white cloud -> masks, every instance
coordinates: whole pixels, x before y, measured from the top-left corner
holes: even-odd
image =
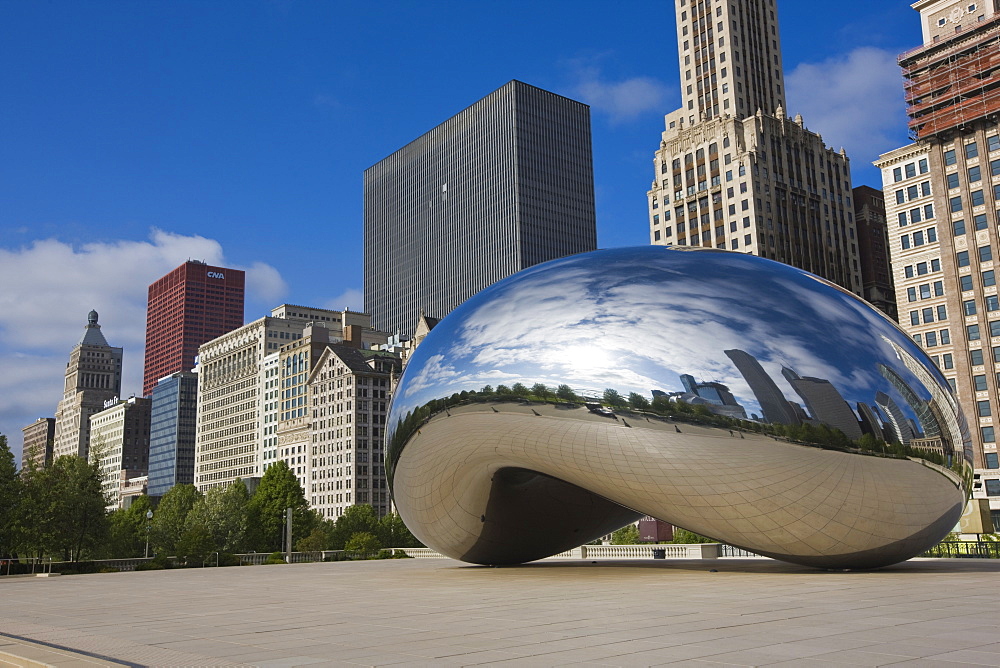
[[[111,345],[125,348],[122,394],[140,393],[144,351],[147,285],[189,259],[199,259],[211,264],[243,268],[227,263],[218,241],[199,236],[187,236],[154,229],[148,241],[121,240],[76,246],[54,239],[37,240],[19,249],[0,249],[0,370],[0,433],[6,434],[14,452],[20,452],[20,429],[39,417],[52,416],[62,393],[62,376],[71,348],[80,340],[89,310],[98,310],[103,333]],[[247,268],[247,298],[275,303],[288,289],[276,268],[257,261]]]
[[[269,303],[277,303],[288,293],[288,286],[276,268],[258,261],[245,268],[247,292],[259,300]]]
[[[363,295],[362,291],[354,288],[348,288],[337,296],[326,301],[323,307],[332,310],[343,310],[345,307],[353,311],[359,312],[363,311]]]
[[[826,144],[836,149],[843,146],[854,161],[868,162],[900,144],[900,130],[906,123],[901,77],[894,52],[871,47],[860,47],[846,54],[817,63],[800,63],[786,78],[788,115],[801,114],[808,128],[822,135]]]
[[[595,67],[579,68],[577,73],[579,80],[574,89],[574,95],[597,111],[608,114],[613,122],[628,121],[648,112],[662,113],[669,90],[667,86],[654,78],[641,76],[615,81],[604,78],[600,70]]]

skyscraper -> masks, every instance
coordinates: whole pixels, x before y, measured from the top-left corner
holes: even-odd
[[[365,310],[372,315],[372,326],[379,331],[412,335],[422,308],[429,317],[440,318],[483,288],[526,267],[563,256],[597,249],[589,106],[518,81],[512,81],[364,171],[364,290]]]
[[[733,349],[724,351],[743,376],[760,405],[764,421],[792,425],[799,424],[799,420],[792,407],[774,381],[764,369],[756,358],[743,350]]]
[[[192,484],[194,480],[194,463],[198,375],[188,372],[178,372],[161,379],[153,388],[151,395],[149,460],[148,473],[148,495],[153,496],[163,496],[173,486],[179,484]]]
[[[860,295],[861,279],[848,157],[826,146],[819,135],[806,129],[802,117],[787,118],[775,0],[739,0],[735,2],[675,0],[683,107],[665,116],[665,129],[654,157],[655,178],[648,193],[651,244],[690,245],[748,252],[806,269]]]
[[[912,5],[920,14],[923,43],[900,56],[912,143],[882,155],[875,164],[881,168],[887,218],[891,231],[889,244],[901,325],[937,364],[955,391],[971,427],[975,469],[974,496],[990,498],[991,513],[1000,530],[1000,463],[997,446],[997,417],[1000,407],[1000,296],[997,291],[996,256],[1000,251],[1000,124],[1000,88],[997,84],[997,55],[1000,51],[1000,10],[995,3],[971,0],[923,0]]]
[[[853,188],[854,211],[857,230],[863,293],[864,298],[898,323],[898,315],[888,249],[888,233],[884,199],[882,191],[864,185]]]
[[[84,335],[71,352],[65,373],[63,398],[56,409],[53,456],[77,455],[87,459],[90,445],[90,416],[105,409],[105,402],[117,397],[121,393],[122,349],[110,346],[101,331],[98,313],[93,310],[88,313],[88,322],[84,329]]]
[[[812,377],[801,377],[792,369],[786,367],[782,369],[782,374],[805,403],[813,419],[840,430],[851,439],[858,439],[863,435],[858,418],[836,388],[829,380]]]
[[[149,286],[148,296],[143,395],[148,397],[159,379],[174,373],[192,370],[198,346],[243,325],[244,305],[245,271],[213,266],[195,260],[189,260]]]

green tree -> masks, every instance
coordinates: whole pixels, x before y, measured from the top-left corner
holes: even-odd
[[[603,394],[603,403],[613,407],[620,407],[625,405],[625,400],[618,391],[612,388],[607,388]]]
[[[17,549],[15,539],[18,511],[21,499],[21,482],[18,475],[14,456],[8,446],[6,435],[0,434],[0,557],[11,557]]]
[[[377,537],[371,533],[367,532],[357,532],[347,542],[344,549],[349,552],[353,552],[365,555],[372,555],[383,547]]]
[[[507,395],[511,394],[511,389],[503,384],[499,384],[496,389],[496,394],[501,395]]]
[[[556,396],[561,399],[567,401],[578,401],[578,397],[568,384],[561,384],[557,387]]]
[[[629,524],[612,533],[611,544],[616,545],[633,545],[638,543],[639,533],[637,525],[633,524]]]
[[[480,394],[483,394],[490,395],[494,393],[494,388],[490,385],[486,385],[480,390]]]
[[[106,502],[102,489],[100,472],[96,463],[90,464],[82,458],[74,455],[57,458],[49,468],[44,469],[43,476],[47,489],[45,500],[46,511],[51,518],[48,540],[50,552],[60,553],[66,561],[79,561],[88,552],[99,546],[105,538],[108,530]]]
[[[176,544],[176,556],[183,559],[187,566],[193,566],[202,565],[206,560],[209,554],[215,552],[216,545],[209,528],[202,524],[193,524],[184,530]]]
[[[295,550],[302,552],[322,551],[332,549],[333,540],[332,536],[334,523],[329,520],[322,520],[312,531],[309,535],[304,538],[299,539],[295,544]]]
[[[654,396],[651,406],[654,411],[660,414],[668,414],[671,412],[672,406],[669,398],[664,395]]]
[[[52,542],[54,517],[49,506],[52,501],[45,468],[38,467],[34,460],[28,459],[19,476],[20,487],[17,513],[12,530],[11,537],[18,550],[29,556],[39,558],[45,556]]]
[[[250,497],[246,487],[241,480],[235,480],[227,486],[212,488],[193,505],[185,521],[186,528],[201,525],[208,529],[212,537],[216,549],[225,552],[234,553],[243,552],[247,547],[249,528],[249,511],[248,506]]]
[[[553,394],[550,389],[545,385],[541,383],[535,383],[531,388],[530,393],[535,396],[542,399],[546,399]]]
[[[143,556],[145,548],[149,523],[145,515],[153,507],[148,496],[142,495],[134,499],[128,509],[116,509],[109,516],[109,533],[103,552],[107,558],[127,558]]]
[[[637,393],[633,392],[629,394],[628,401],[630,407],[637,410],[646,410],[650,408],[650,402],[643,396]]]
[[[511,391],[515,396],[524,397],[528,395],[529,391],[527,387],[523,384],[518,382],[511,385]]]
[[[332,534],[332,549],[346,549],[346,545],[353,535],[360,533],[368,533],[374,535],[378,535],[380,531],[380,521],[371,505],[364,504],[357,504],[347,508],[341,516],[336,520]],[[397,547],[393,545],[389,547]]]
[[[674,544],[695,544],[720,542],[715,540],[690,531],[679,527],[674,527],[673,538],[670,542]]]
[[[392,513],[386,515],[380,519],[376,535],[383,546],[391,548],[402,548],[423,547],[423,544],[415,538],[397,513]]]
[[[292,529],[293,541],[298,537],[306,537],[311,533],[317,522],[317,516],[309,508],[299,480],[284,461],[280,460],[270,466],[262,477],[259,485],[248,505],[252,525],[256,528],[256,535],[253,540],[258,551],[268,552],[281,549],[286,523],[286,508],[292,508],[293,513]]]
[[[180,484],[173,487],[163,496],[154,512],[151,529],[151,546],[155,546],[155,552],[164,556],[177,556],[177,543],[187,527],[186,523],[188,514],[202,495],[192,484]]]

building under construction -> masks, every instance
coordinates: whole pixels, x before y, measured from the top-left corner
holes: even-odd
[[[954,129],[960,130],[981,119],[990,119],[995,123],[1000,112],[1000,16],[995,7],[987,9],[985,5],[994,4],[995,0],[963,2],[921,2],[914,5],[918,10],[923,6],[946,5],[947,12],[931,17],[930,41],[901,55],[899,61],[903,74],[911,140],[923,139]]]
[[[1000,294],[996,277],[1000,269],[1000,62],[1000,0],[922,0],[912,5],[921,15],[923,45],[900,56],[912,144],[885,154],[875,163],[882,171],[890,256],[900,325],[925,349],[954,390],[968,423],[974,454],[973,496],[988,499],[993,520],[1000,531],[1000,459],[997,446],[1000,435]]]

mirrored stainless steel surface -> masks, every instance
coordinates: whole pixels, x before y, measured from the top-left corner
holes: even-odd
[[[957,522],[968,495],[972,457],[965,422],[943,376],[919,347],[889,319],[855,296],[805,271],[740,253],[652,246],[585,253],[531,267],[484,290],[444,318],[415,351],[396,389],[388,421],[386,462],[394,503],[405,522],[425,544],[460,560],[488,564],[518,563],[548,556],[587,542],[646,514],[698,533],[778,559],[826,568],[872,568],[912,558],[940,540]]]

